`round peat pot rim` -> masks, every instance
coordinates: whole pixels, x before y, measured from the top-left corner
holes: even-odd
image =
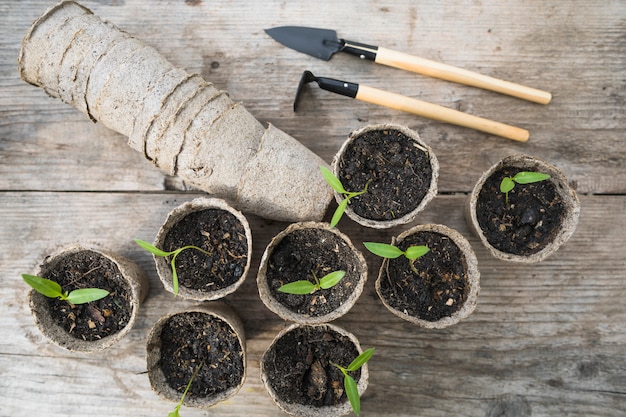
[[[477,304],[477,301],[480,290],[480,275],[477,258],[469,242],[461,233],[447,226],[438,224],[426,224],[422,225],[417,225],[403,232],[396,237],[392,238],[392,244],[395,245],[401,242],[407,237],[419,232],[434,232],[449,237],[461,251],[465,257],[467,267],[466,271],[467,275],[467,285],[469,289],[466,300],[461,307],[449,316],[440,318],[439,320],[433,321],[424,320],[399,310],[390,305],[381,292],[381,281],[385,273],[389,260],[384,259],[379,271],[378,277],[375,284],[376,291],[381,301],[390,312],[399,317],[409,322],[424,328],[433,329],[442,329],[453,325],[466,318],[473,313]]]
[[[568,184],[564,173],[556,167],[543,159],[523,154],[513,154],[502,159],[482,174],[473,189],[467,201],[465,209],[465,215],[468,225],[479,238],[482,243],[495,258],[502,260],[523,263],[536,263],[542,261],[555,252],[569,239],[576,229],[580,212],[580,203],[576,193]],[[504,252],[493,247],[488,241],[478,222],[476,208],[481,189],[494,172],[504,167],[508,167],[536,169],[538,165],[541,172],[550,174],[551,178],[547,180],[554,184],[556,190],[563,200],[565,213],[561,227],[554,239],[538,252],[527,256]]]
[[[160,398],[176,403],[180,400],[182,393],[172,388],[168,383],[160,366],[161,348],[161,336],[163,327],[169,319],[177,315],[198,312],[219,319],[231,327],[236,335],[241,347],[243,370],[240,382],[235,386],[209,397],[201,397],[190,395],[185,398],[184,405],[188,407],[207,409],[235,395],[244,385],[247,375],[246,340],[243,323],[233,308],[221,301],[216,301],[210,303],[189,307],[181,311],[173,312],[162,316],[153,326],[148,336],[146,346],[146,358],[149,380],[151,388]]]
[[[246,265],[240,278],[235,282],[227,287],[222,288],[214,291],[204,291],[187,288],[181,285],[178,288],[178,296],[184,299],[200,301],[210,301],[219,299],[234,292],[242,285],[246,278],[250,268],[252,255],[252,233],[248,222],[246,218],[242,213],[235,209],[224,200],[217,198],[199,197],[178,206],[171,210],[158,232],[153,245],[161,249],[167,235],[172,228],[188,214],[209,209],[217,209],[225,211],[233,215],[244,226],[247,245],[247,255]],[[165,289],[172,294],[174,293],[171,266],[166,257],[160,257],[153,255],[158,275]]]
[[[347,148],[359,137],[368,132],[378,130],[396,130],[400,132],[417,143],[422,148],[426,150],[428,155],[432,171],[431,179],[429,188],[418,206],[411,211],[398,218],[390,220],[374,220],[363,217],[355,213],[349,204],[345,210],[346,215],[359,224],[368,227],[376,229],[387,229],[396,226],[402,225],[413,221],[416,217],[437,194],[438,190],[439,165],[437,157],[429,145],[426,144],[420,137],[417,132],[405,126],[389,123],[384,123],[365,126],[350,133],[332,160],[331,167],[334,174],[339,178],[339,165]],[[333,191],[337,205],[345,198],[340,193]]]
[[[368,269],[366,261],[363,255],[353,244],[349,237],[336,228],[331,228],[328,223],[318,222],[300,222],[298,223],[293,223],[276,235],[270,242],[262,255],[257,276],[257,285],[260,297],[267,308],[285,320],[291,321],[295,323],[313,325],[327,323],[336,319],[344,315],[352,308],[359,298],[364,288],[368,273]],[[318,316],[311,316],[295,312],[291,310],[274,297],[267,281],[267,272],[269,259],[277,245],[287,236],[295,231],[307,229],[316,229],[330,232],[345,242],[350,249],[356,260],[355,268],[358,272],[359,278],[357,284],[348,298],[336,309],[324,315]]]
[[[92,353],[103,351],[115,344],[128,334],[135,324],[138,314],[140,305],[148,295],[149,285],[145,273],[132,261],[122,256],[112,252],[76,244],[65,248],[47,257],[42,265],[37,268],[35,275],[43,277],[43,265],[55,266],[62,258],[83,252],[91,252],[110,260],[119,271],[121,279],[125,282],[130,292],[130,314],[128,322],[122,329],[99,340],[89,341],[76,338],[68,333],[65,329],[53,320],[46,305],[48,298],[31,288],[28,295],[29,306],[36,325],[44,336],[57,346],[73,352]]]
[[[268,393],[275,404],[283,411],[291,416],[306,417],[336,417],[348,414],[353,411],[348,400],[341,404],[330,406],[314,407],[316,406],[294,403],[287,403],[281,399],[271,385],[267,375],[264,370],[264,364],[269,353],[276,343],[284,336],[292,331],[300,328],[304,329],[309,328],[324,328],[347,337],[355,346],[359,354],[364,353],[357,338],[353,334],[338,326],[330,323],[316,324],[312,325],[308,324],[292,323],[291,325],[281,330],[264,353],[261,359],[260,369],[261,379]],[[368,367],[368,363],[365,363],[360,369],[361,373],[357,386],[359,397],[367,390],[369,376]]]

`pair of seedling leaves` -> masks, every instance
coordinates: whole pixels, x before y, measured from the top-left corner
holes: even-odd
[[[37,276],[26,274],[22,275],[23,280],[37,292],[49,298],[56,298],[74,305],[87,303],[101,299],[109,295],[109,291],[97,288],[89,288],[77,289],[70,292],[63,290],[60,284],[52,280]]]

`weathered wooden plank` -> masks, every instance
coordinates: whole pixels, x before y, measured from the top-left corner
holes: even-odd
[[[624,35],[626,8],[622,2],[497,2],[481,3],[463,1],[452,6],[429,0],[414,4],[398,0],[381,6],[374,2],[333,3],[330,9],[319,3],[302,4],[273,1],[251,4],[241,1],[123,1],[84,1],[88,8],[155,47],[176,64],[199,73],[243,103],[256,117],[284,129],[329,162],[348,132],[369,123],[397,122],[418,130],[438,155],[441,163],[440,190],[448,192],[469,191],[482,171],[509,153],[522,152],[546,158],[563,169],[581,193],[623,193],[626,187],[625,177],[614,175],[626,158],[622,143],[626,118],[623,108],[626,85],[621,75],[626,68]],[[124,144],[125,139],[85,120],[83,115],[19,80],[15,62],[22,37],[33,20],[53,2],[45,0],[12,1],[0,3],[0,138],[0,189],[21,190],[163,190],[170,186],[162,174]],[[354,57],[337,55],[327,63],[284,48],[265,35],[263,28],[285,24],[299,24],[337,28],[341,36],[376,44],[552,91],[555,99],[547,107],[358,60]],[[531,141],[521,144],[337,96],[311,87],[305,94],[300,113],[292,113],[292,103],[299,77],[305,68],[319,74],[359,82],[530,129]],[[367,16],[368,25],[352,16]]]
[[[475,249],[479,262],[482,288],[476,312],[462,323],[443,331],[428,331],[413,327],[387,312],[374,293],[374,278],[381,261],[366,253],[371,273],[360,301],[337,323],[357,335],[364,347],[378,347],[370,366],[371,383],[363,399],[363,415],[390,416],[429,416],[462,415],[468,416],[523,415],[609,416],[626,413],[626,356],[624,352],[625,331],[626,261],[611,249],[622,247],[626,230],[623,214],[626,207],[625,196],[582,196],[581,223],[570,241],[552,257],[535,266],[511,264],[491,258],[475,237],[469,235],[462,213],[465,195],[439,195],[418,219],[420,223],[432,222],[447,224],[467,236]],[[1,414],[14,413],[40,415],[43,404],[47,416],[76,415],[165,415],[171,406],[151,393],[145,372],[145,339],[153,323],[168,311],[177,311],[190,303],[174,299],[161,288],[149,255],[140,251],[131,240],[135,237],[151,240],[168,210],[197,194],[183,193],[90,193],[2,192],[0,210],[3,223],[0,239],[0,302],[5,313],[0,316],[0,326],[7,337],[0,338],[0,389],[4,394]],[[137,261],[148,272],[152,289],[133,332],[102,358],[86,355],[72,355],[48,344],[35,328],[25,302],[27,290],[18,275],[31,270],[46,254],[74,241],[113,249]],[[254,258],[251,274],[241,288],[226,299],[242,315],[248,337],[249,370],[246,384],[237,396],[211,410],[211,415],[229,416],[242,415],[268,416],[280,414],[263,389],[259,375],[259,361],[271,338],[287,324],[266,309],[259,299],[254,278],[262,252],[272,236],[287,225],[250,216],[254,243]],[[362,240],[387,240],[402,229],[379,231],[362,228],[346,218],[338,226],[362,249]],[[184,416],[207,415],[196,410],[184,409]]]

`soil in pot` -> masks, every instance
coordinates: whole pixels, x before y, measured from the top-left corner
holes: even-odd
[[[268,260],[268,265],[266,273],[266,280],[272,296],[280,303],[296,313],[315,317],[324,316],[335,310],[347,300],[356,289],[360,279],[359,260],[348,243],[332,232],[328,230],[314,228],[306,228],[291,231],[274,248]],[[346,274],[337,285],[329,289],[322,289],[306,295],[298,295],[279,292],[278,288],[287,283],[300,280],[306,280],[314,282],[313,273],[318,279],[328,274],[342,269]]]
[[[242,347],[237,336],[231,326],[219,318],[201,312],[191,311],[172,315],[164,325],[161,334],[161,355],[159,364],[169,386],[182,394],[198,365],[203,365],[191,384],[188,395],[200,397],[211,397],[240,385],[244,374],[244,367]]]
[[[432,175],[432,168],[429,154],[401,131],[393,129],[371,130],[363,133],[347,148],[338,166],[337,175],[347,191],[359,191],[364,189],[369,180],[368,192],[351,200],[351,207],[355,214],[368,219],[377,220],[393,220],[413,211],[425,197],[430,187]]]
[[[403,256],[395,259],[386,260],[386,275],[380,279],[380,293],[390,305],[397,310],[422,320],[435,322],[445,317],[449,317],[463,306],[469,294],[469,287],[467,273],[467,262],[461,249],[448,237],[440,233],[428,231],[419,231],[404,238],[397,246],[404,251],[411,246],[427,245],[430,250],[427,254],[415,260],[413,264],[417,273],[410,267],[410,261]]]
[[[84,250],[66,254],[52,264],[44,262],[40,269],[40,276],[58,282],[65,292],[81,288],[98,288],[107,290],[111,293],[102,299],[85,304],[75,305],[60,300],[44,297],[51,318],[75,338],[87,341],[96,341],[119,332],[127,326],[133,312],[130,299],[132,295],[131,287],[124,280],[119,269],[115,263],[102,254],[89,250]]]
[[[221,209],[207,209],[189,213],[176,224],[167,234],[163,242],[163,250],[170,251],[189,245],[197,246],[210,253],[210,256],[194,249],[189,249],[181,252],[176,259],[176,267],[180,286],[195,290],[208,291],[216,291],[230,286],[238,281],[246,269],[248,248],[244,226],[233,214]]]
[[[563,222],[565,214],[564,202],[551,181],[544,181],[528,184],[516,184],[513,190],[509,191],[508,204],[505,194],[500,191],[500,184],[503,178],[512,177],[522,169],[513,167],[503,167],[494,172],[485,182],[478,196],[476,204],[476,214],[478,222],[488,242],[495,248],[503,252],[524,256],[532,255],[540,251],[553,241]],[[533,169],[523,169],[528,171]]]
[[[262,370],[266,375],[269,383],[278,397],[286,403],[308,405],[316,407],[333,406],[347,402],[347,397],[343,388],[343,374],[332,363],[347,367],[360,353],[351,339],[335,331],[327,326],[304,326],[296,327],[285,334],[273,344],[263,357]],[[358,382],[362,372],[358,370],[349,374]]]

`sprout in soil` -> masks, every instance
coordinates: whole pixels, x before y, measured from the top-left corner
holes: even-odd
[[[197,375],[202,367],[204,363],[204,361],[197,366],[190,379],[182,395],[180,400],[174,410],[168,414],[168,417],[180,417],[179,411],[188,392],[194,379]]]
[[[538,182],[549,179],[550,175],[542,173],[534,172],[526,172],[518,172],[515,176],[511,177],[504,177],[501,182],[500,187],[500,191],[505,194],[505,199],[507,205],[508,203],[508,193],[515,187],[515,183],[520,184],[526,184]]]
[[[59,283],[42,277],[25,274],[23,274],[22,277],[24,281],[40,294],[50,298],[56,298],[72,304],[84,304],[101,299],[109,295],[109,291],[103,289],[93,288],[89,288],[77,289],[70,292],[61,290],[62,288]]]
[[[175,297],[178,293],[178,278],[176,269],[175,264],[176,257],[183,251],[187,249],[195,249],[211,257],[211,253],[204,250],[196,246],[191,245],[185,246],[170,252],[166,252],[157,248],[149,243],[139,239],[135,239],[135,242],[142,248],[156,256],[161,257],[165,257],[172,256],[170,264],[171,266],[172,274],[173,292]]]
[[[353,360],[348,367],[343,367],[334,363],[331,364],[339,369],[344,374],[344,389],[354,412],[358,417],[360,413],[360,398],[356,381],[348,373],[358,370],[366,363],[367,363],[374,353],[375,348],[370,348],[362,353]]]
[[[323,176],[333,190],[342,195],[344,198],[337,208],[331,220],[330,225],[331,228],[337,225],[351,199],[355,197],[366,193],[371,180],[367,182],[363,190],[355,192],[346,191],[340,180],[328,169],[320,165],[320,170]]]
[[[278,291],[291,294],[296,294],[301,295],[310,294],[317,290],[332,288],[334,286],[345,276],[346,272],[341,270],[329,273],[320,279],[318,279],[314,271],[311,272],[315,280],[315,284],[307,280],[299,280],[284,285],[278,288]]]
[[[428,253],[431,250],[426,246],[421,245],[419,246],[412,246],[403,251],[394,245],[372,242],[363,242],[364,246],[371,252],[376,255],[384,258],[393,259],[397,258],[403,255],[409,260],[409,264],[414,273],[419,274],[413,263],[417,259]]]

